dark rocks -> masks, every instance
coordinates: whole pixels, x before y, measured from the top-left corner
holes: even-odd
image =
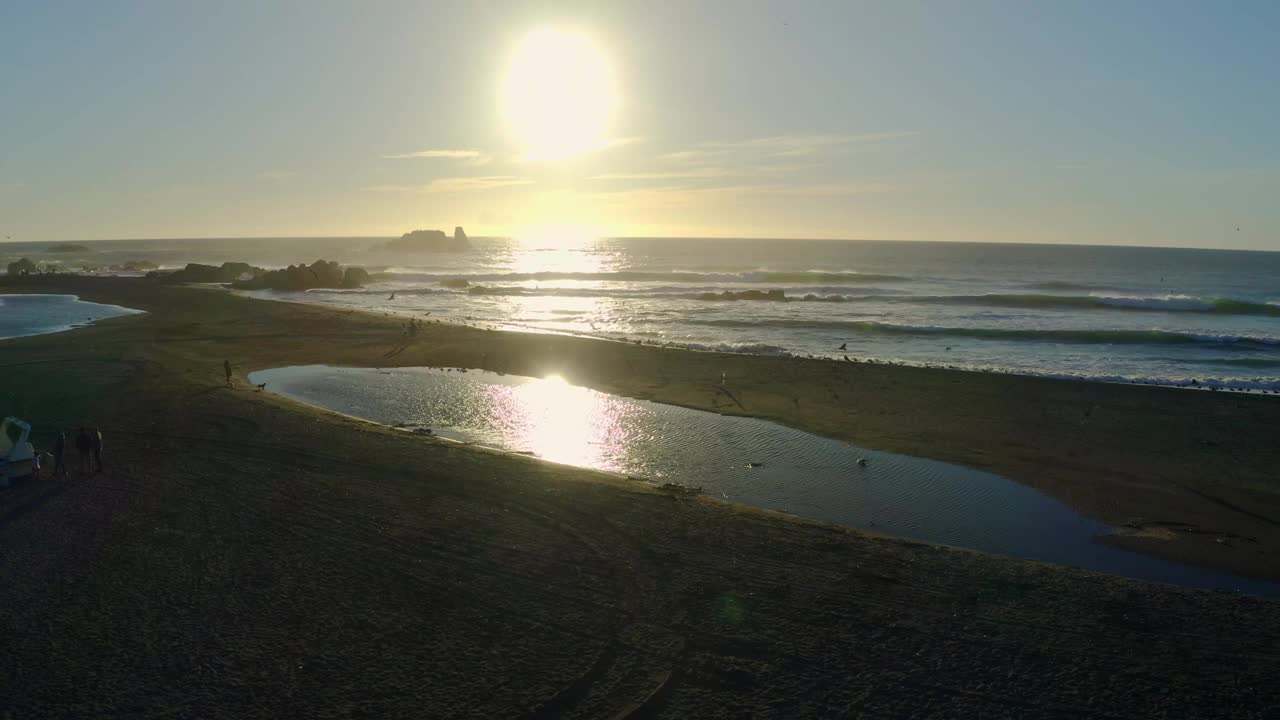
[[[283,269],[270,271],[241,262],[228,262],[218,266],[191,263],[181,270],[171,273],[149,272],[146,277],[173,283],[212,283],[229,284],[240,289],[260,289],[305,290],[315,288],[358,288],[370,281],[369,275],[363,268],[355,267],[344,268],[335,262],[319,260],[308,266],[301,264]]]
[[[35,274],[37,270],[36,264],[27,258],[22,259],[9,263],[7,267],[7,273],[10,275],[26,275]]]
[[[461,227],[457,227],[452,238],[446,236],[444,232],[439,230],[415,230],[404,235],[400,238],[388,242],[377,249],[399,252],[464,252],[471,249],[471,245],[465,233]]]
[[[370,278],[369,274],[363,267],[346,267],[343,277],[342,284],[342,288],[359,288],[369,282]]]
[[[315,288],[355,288],[360,287],[369,280],[369,274],[362,268],[354,267],[343,269],[337,262],[318,260],[310,265],[292,265],[284,269],[262,272],[250,278],[234,282],[232,286],[241,289],[270,289],[300,291]]]
[[[707,292],[697,295],[697,299],[707,301],[727,301],[740,300],[763,301],[778,301],[783,302],[787,301],[784,291],[779,288],[765,291],[757,290],[749,290],[736,292],[726,290],[719,294]]]
[[[227,262],[219,266],[191,263],[181,270],[170,273],[150,272],[146,277],[174,283],[228,283],[257,276],[265,272],[262,268],[258,268],[242,262]]]
[[[155,263],[145,260],[132,260],[121,264],[111,265],[109,269],[113,271],[138,272],[156,270],[159,266]]]

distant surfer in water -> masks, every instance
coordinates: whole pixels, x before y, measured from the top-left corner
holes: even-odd
[[[229,360],[224,360],[224,368],[227,386],[230,387],[232,386],[232,366]]]

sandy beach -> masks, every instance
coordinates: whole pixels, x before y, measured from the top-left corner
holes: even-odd
[[[0,341],[6,403],[36,427],[39,446],[56,426],[92,422],[104,429],[108,468],[103,476],[21,486],[0,494],[1,601],[7,704],[17,717],[60,715],[491,717],[865,716],[870,717],[1040,716],[1265,717],[1280,710],[1280,602],[1159,585],[858,532],[710,500],[663,493],[643,483],[419,437],[308,408],[250,387],[249,371],[286,365],[453,366],[537,376],[553,373],[602,391],[730,414],[756,416],[868,447],[953,462],[1002,474],[1129,532],[1111,541],[1166,558],[1260,578],[1280,579],[1280,499],[1276,483],[1280,398],[816,360],[707,353],[433,323],[405,342],[400,318],[246,299],[216,289],[165,287],[140,279],[58,277],[0,280],[0,292],[64,292],[148,312],[65,333]],[[223,359],[235,364],[235,388],[221,380]]]

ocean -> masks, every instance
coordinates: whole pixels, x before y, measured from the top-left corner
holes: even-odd
[[[1049,376],[1272,391],[1280,391],[1280,253],[1124,247],[911,242],[729,239],[608,239],[562,245],[478,238],[472,253],[392,255],[375,250],[378,238],[95,241],[88,253],[46,254],[47,246],[0,245],[0,255],[60,260],[66,267],[105,265],[143,258],[171,268],[190,261],[240,260],[270,266],[325,258],[364,266],[374,274],[374,283],[360,290],[256,293],[264,297],[381,311],[507,329],[562,333],[702,349],[946,366]]]

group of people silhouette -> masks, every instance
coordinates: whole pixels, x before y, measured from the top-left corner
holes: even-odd
[[[102,452],[103,442],[101,431],[95,427],[80,427],[74,436],[71,430],[60,430],[55,439],[53,451],[55,478],[66,478],[69,473],[67,461],[68,443],[74,441],[74,448],[77,454],[79,474],[84,475],[103,472]]]

